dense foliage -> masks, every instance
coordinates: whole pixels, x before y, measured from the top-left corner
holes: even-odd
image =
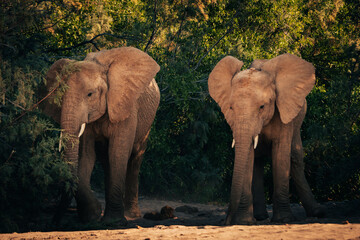
[[[55,60],[64,57],[81,59],[89,52],[121,46],[133,46],[145,51],[159,63],[161,69],[156,78],[161,90],[161,102],[151,133],[147,151],[140,174],[140,194],[179,198],[196,201],[228,201],[234,153],[230,147],[233,136],[216,103],[209,97],[207,89],[207,77],[217,62],[226,55],[230,54],[243,60],[246,67],[256,58],[271,58],[286,52],[298,55],[314,64],[316,68],[317,80],[316,86],[308,97],[308,113],[303,126],[303,136],[306,153],[306,175],[315,195],[321,201],[360,198],[360,103],[359,54],[360,47],[359,2],[354,0],[327,0],[323,1],[285,0],[278,1],[262,0],[243,1],[227,0],[157,0],[153,1],[137,0],[54,0],[3,0],[0,4],[0,214],[0,231],[39,229],[40,220],[36,219],[37,214],[47,206],[56,202],[61,186],[71,187],[69,171],[56,149],[60,128],[37,108],[37,104],[44,96],[41,90],[44,80],[44,73]],[[101,174],[98,169],[94,175],[94,182],[99,184]],[[271,179],[269,162],[266,178]]]

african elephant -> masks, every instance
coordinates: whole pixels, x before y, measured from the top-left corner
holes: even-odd
[[[122,47],[88,54],[83,61],[75,61],[67,59],[60,59],[53,64],[46,75],[48,92],[51,92],[61,81],[66,82],[67,87],[62,97],[61,110],[54,102],[54,97],[49,98],[43,108],[44,112],[51,116],[60,124],[61,128],[69,139],[65,145],[64,154],[66,161],[71,163],[73,176],[78,178],[78,182],[75,198],[77,202],[78,214],[83,222],[98,220],[101,215],[101,206],[91,190],[90,179],[96,158],[95,145],[97,150],[99,146],[101,154],[100,159],[103,163],[105,175],[105,197],[106,205],[103,220],[119,222],[126,225],[125,216],[135,217],[140,215],[138,203],[138,175],[143,155],[145,151],[148,137],[160,100],[160,92],[154,77],[160,69],[159,65],[147,54],[135,48],[129,47]]]
[[[263,158],[268,155],[272,157],[273,180],[274,184],[273,201],[273,221],[280,222],[286,222],[294,219],[290,208],[289,197],[289,180],[291,175],[293,179],[301,201],[308,216],[322,216],[326,210],[316,202],[304,175],[303,149],[300,134],[300,128],[305,115],[307,106],[305,98],[314,86],[315,80],[315,70],[312,64],[296,56],[289,54],[284,54],[269,60],[255,60],[248,69],[241,71],[243,62],[231,56],[227,56],[218,62],[209,76],[208,82],[209,92],[211,96],[218,104],[232,130],[235,147],[235,155],[230,202],[225,224],[245,224],[254,223],[255,219],[260,220],[268,218],[265,204],[263,176],[264,168]]]

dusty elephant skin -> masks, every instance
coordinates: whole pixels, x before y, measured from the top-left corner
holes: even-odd
[[[160,67],[149,55],[135,48],[123,47],[88,54],[84,61],[74,61],[67,59],[61,59],[55,62],[49,70],[46,77],[48,91],[52,91],[61,81],[66,82],[67,88],[62,97],[61,110],[54,102],[54,97],[50,98],[43,107],[43,111],[52,117],[60,124],[64,134],[68,138],[64,150],[65,159],[71,163],[73,175],[78,178],[78,186],[75,195],[79,217],[84,222],[99,220],[101,213],[101,206],[91,190],[90,179],[96,158],[95,146],[102,153],[100,159],[103,163],[106,179],[106,203],[103,221],[117,221],[121,224],[127,224],[124,215],[132,217],[140,216],[140,211],[138,205],[138,175],[147,140],[160,100],[160,93],[154,78]],[[72,196],[64,196],[62,201],[64,206]]]
[[[255,60],[249,69],[241,71],[244,62],[230,56],[225,57],[215,66],[208,79],[209,92],[211,96],[218,104],[232,130],[235,144],[235,158],[230,201],[227,217],[225,222],[227,225],[234,224],[247,224],[268,218],[265,205],[263,176],[264,168],[263,158],[270,155],[272,159],[274,188],[273,199],[274,210],[272,220],[278,222],[288,222],[294,220],[289,203],[289,182],[290,174],[294,181],[299,196],[308,216],[322,217],[325,213],[325,208],[316,202],[304,175],[303,150],[300,134],[300,128],[306,112],[306,97],[314,86],[315,80],[315,70],[312,64],[296,56],[289,54],[284,54],[270,60]]]

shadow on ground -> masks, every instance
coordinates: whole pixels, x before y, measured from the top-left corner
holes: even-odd
[[[83,225],[78,223],[76,209],[74,206],[68,209],[61,226],[53,227],[46,230],[83,230],[106,229],[133,228],[146,228],[161,225],[168,226],[172,225],[195,226],[204,226],[208,225],[217,226],[222,226],[225,220],[227,207],[226,206],[210,204],[186,203],[179,201],[173,201],[161,200],[144,197],[140,197],[139,202],[140,207],[143,217],[146,213],[153,212],[159,212],[162,207],[167,206],[174,209],[174,218],[159,220],[152,220],[143,218],[129,219],[127,226],[120,226],[115,223],[104,225],[101,222]],[[291,208],[297,220],[290,224],[328,223],[336,223],[340,224],[353,223],[360,223],[360,200],[351,200],[353,201],[335,202],[327,202],[322,204],[327,207],[327,215],[323,218],[314,218],[316,217],[307,218],[303,207],[299,204],[291,204]],[[278,225],[277,223],[273,223],[267,220],[256,223],[259,225]],[[272,213],[272,207],[270,204],[267,209],[271,219]],[[104,200],[101,200],[101,201],[104,206]]]

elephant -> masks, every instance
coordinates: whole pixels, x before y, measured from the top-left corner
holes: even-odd
[[[95,197],[91,189],[90,180],[96,158],[102,161],[105,175],[105,210],[102,218],[103,222],[117,222],[124,226],[127,222],[125,217],[140,217],[138,202],[138,177],[141,163],[146,147],[151,126],[154,120],[160,99],[160,91],[154,78],[160,68],[156,61],[147,54],[138,49],[131,47],[121,47],[88,54],[83,61],[64,59],[58,60],[51,66],[46,75],[47,92],[55,92],[60,91],[59,83],[65,83],[65,90],[61,98],[61,107],[55,103],[57,93],[50,95],[43,107],[43,111],[60,124],[63,133],[68,136],[64,149],[64,159],[70,163],[72,174],[77,181],[77,188],[74,194],[77,204],[78,216],[82,222],[87,222],[100,220],[102,211],[100,203]]]
[[[272,169],[274,186],[273,197],[273,216],[271,220],[275,222],[287,222],[295,220],[290,208],[289,191],[290,175],[294,182],[299,196],[308,216],[323,217],[326,211],[325,207],[317,203],[304,175],[303,148],[300,134],[300,130],[307,108],[306,97],[312,89],[315,83],[315,69],[312,64],[294,55],[286,53],[269,60],[255,60],[248,69],[241,71],[243,62],[232,56],[226,56],[219,61],[210,74],[208,80],[209,94],[219,106],[233,133],[233,144],[235,144],[235,155],[229,206],[225,221],[225,225],[240,224],[252,224],[259,220],[266,220],[269,216],[266,210],[264,190],[264,158],[269,155],[272,160]]]

